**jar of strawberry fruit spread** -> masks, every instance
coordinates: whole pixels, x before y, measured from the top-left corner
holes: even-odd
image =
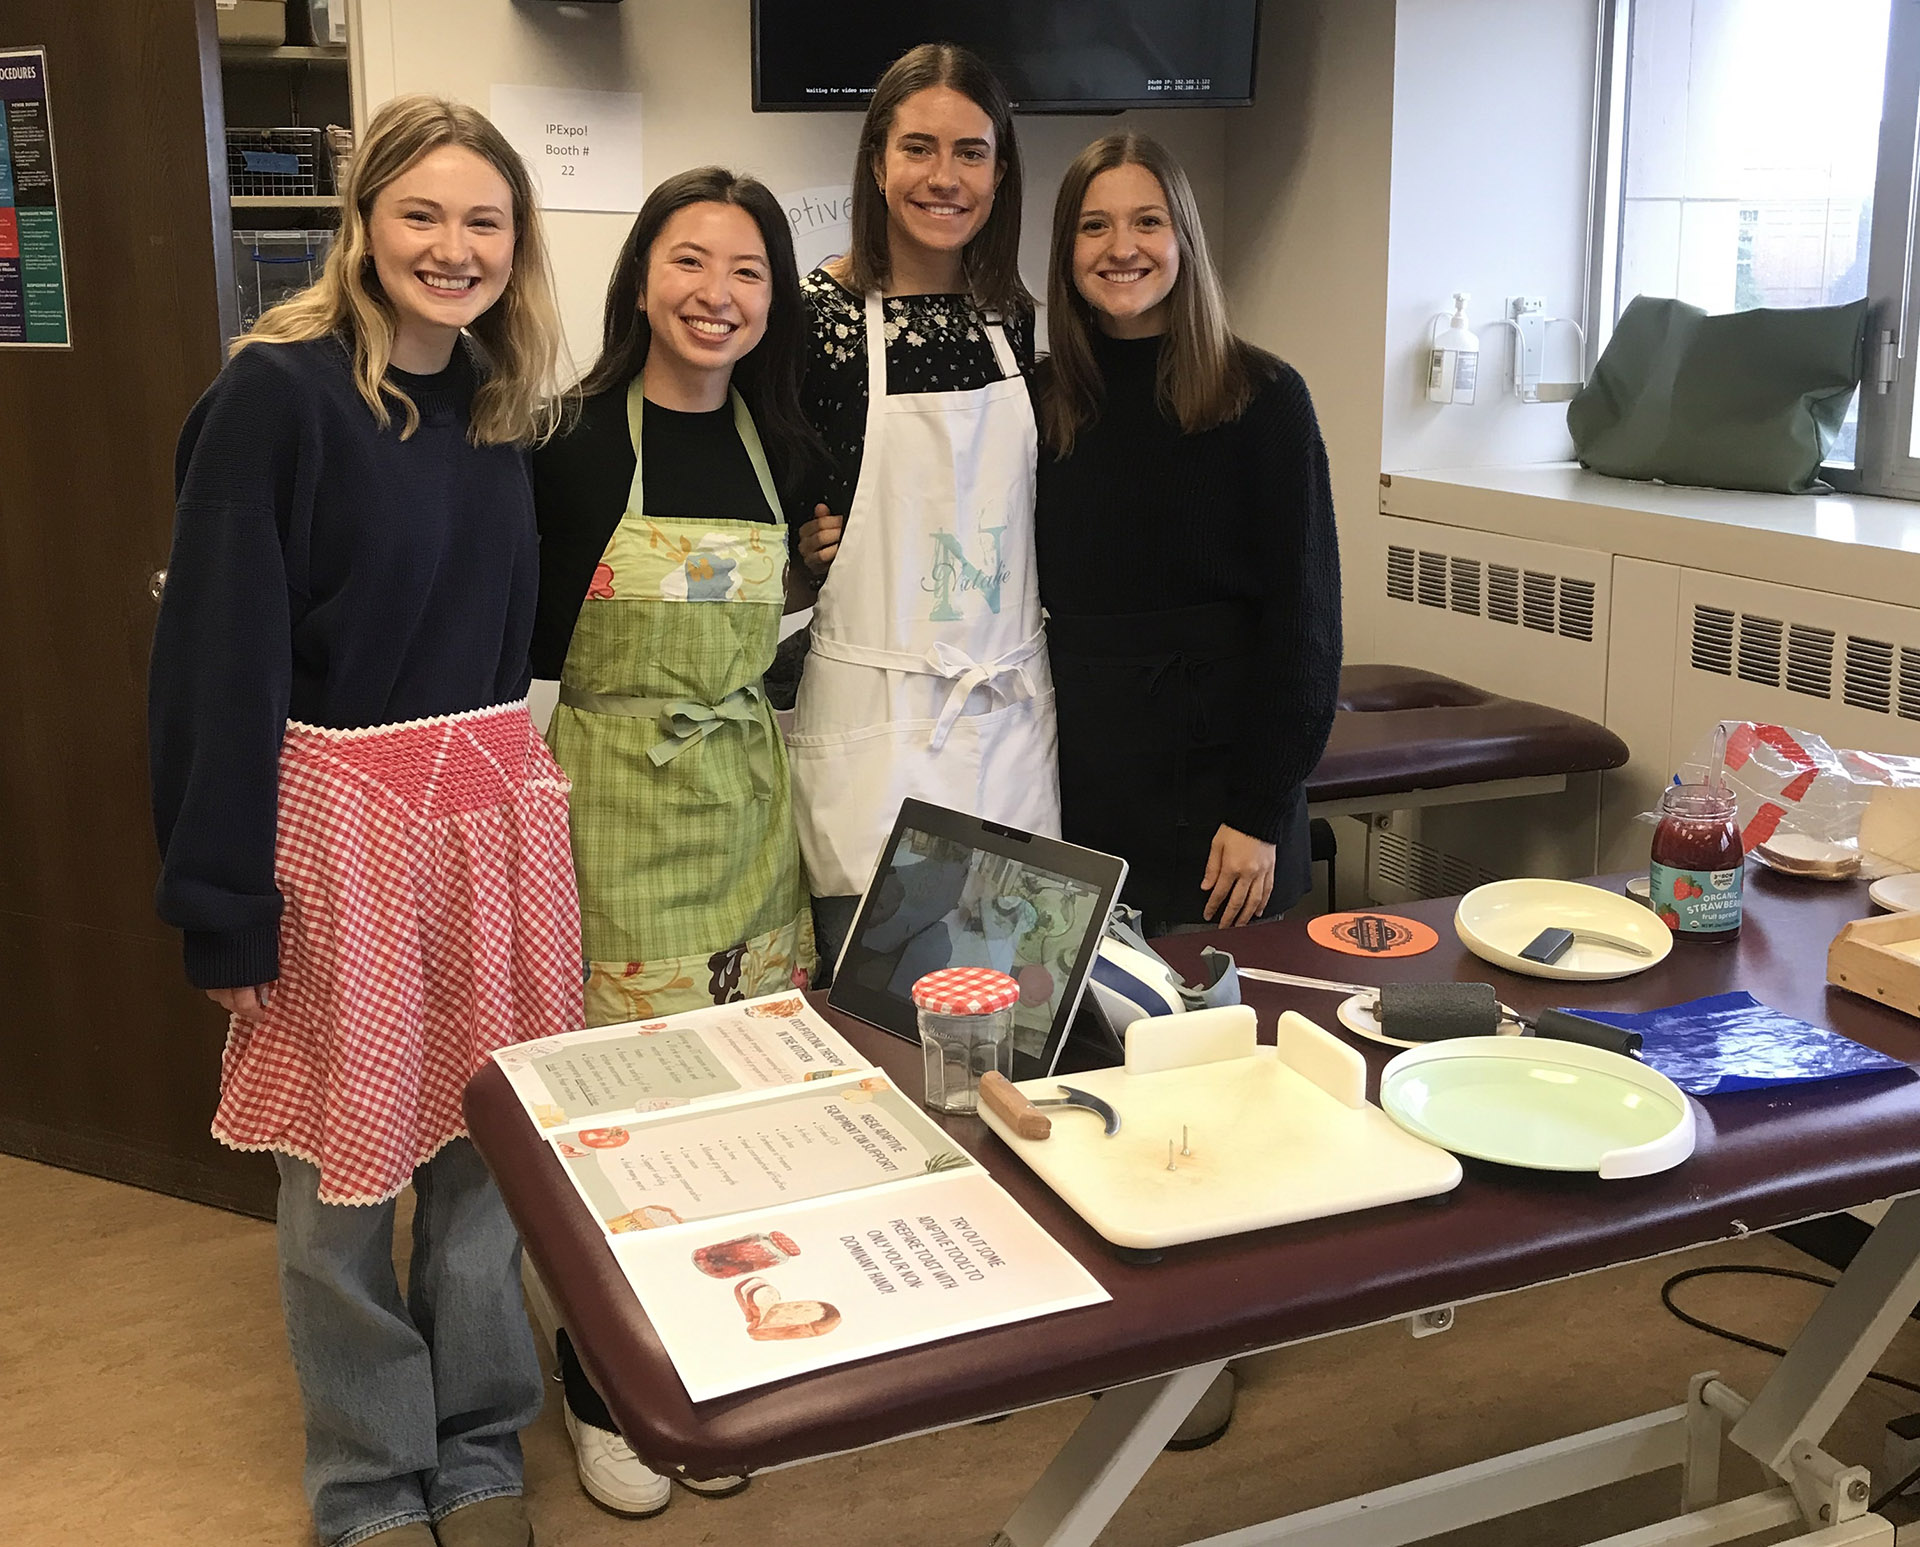
[[[1659,821],[1652,843],[1649,879],[1651,907],[1679,938],[1710,941],[1735,939],[1740,931],[1744,853],[1732,791],[1705,783],[1672,785],[1662,794]]]

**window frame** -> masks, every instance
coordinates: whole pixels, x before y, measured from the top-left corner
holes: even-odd
[[[1920,501],[1920,457],[1911,455],[1920,361],[1920,132],[1920,0],[1891,0],[1880,136],[1877,146],[1867,286],[1868,307],[1854,466],[1824,465],[1820,475],[1838,490]],[[1635,0],[1598,0],[1586,292],[1586,369],[1589,376],[1609,340],[1623,299],[1619,293],[1620,245],[1623,226]]]

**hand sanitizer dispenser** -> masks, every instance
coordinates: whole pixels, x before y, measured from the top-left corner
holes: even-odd
[[[1459,291],[1453,295],[1453,313],[1445,328],[1431,334],[1427,398],[1435,404],[1472,404],[1477,383],[1479,342],[1467,324],[1466,309],[1470,296]],[[1436,326],[1445,314],[1436,314],[1432,324]]]

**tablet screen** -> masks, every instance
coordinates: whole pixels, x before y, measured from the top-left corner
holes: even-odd
[[[964,814],[908,802],[868,890],[835,976],[829,1002],[902,1035],[918,1038],[910,990],[921,975],[948,966],[990,967],[1013,976],[1022,991],[1014,1012],[1016,1073],[1027,1076],[1049,1072],[1075,1007],[1125,865],[1116,858],[987,824]]]

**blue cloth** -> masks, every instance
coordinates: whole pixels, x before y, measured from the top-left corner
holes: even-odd
[[[1776,1085],[1800,1083],[1908,1067],[1900,1062],[1845,1037],[1774,1010],[1741,990],[1645,1012],[1615,1013],[1581,1008],[1571,1013],[1618,1028],[1639,1031],[1643,1037],[1642,1060],[1690,1094],[1702,1096]]]
[[[414,1172],[413,1252],[404,1298],[397,1284],[392,1255],[396,1205],[332,1205],[317,1201],[318,1171],[305,1161],[276,1153],[281,1182],[276,1230],[284,1311],[306,1424],[304,1482],[322,1547],[347,1547],[404,1524],[434,1522],[465,1506],[523,1490],[520,1432],[540,1414],[545,1392],[522,1300],[519,1239],[483,1163],[469,1140],[448,1144]]]

